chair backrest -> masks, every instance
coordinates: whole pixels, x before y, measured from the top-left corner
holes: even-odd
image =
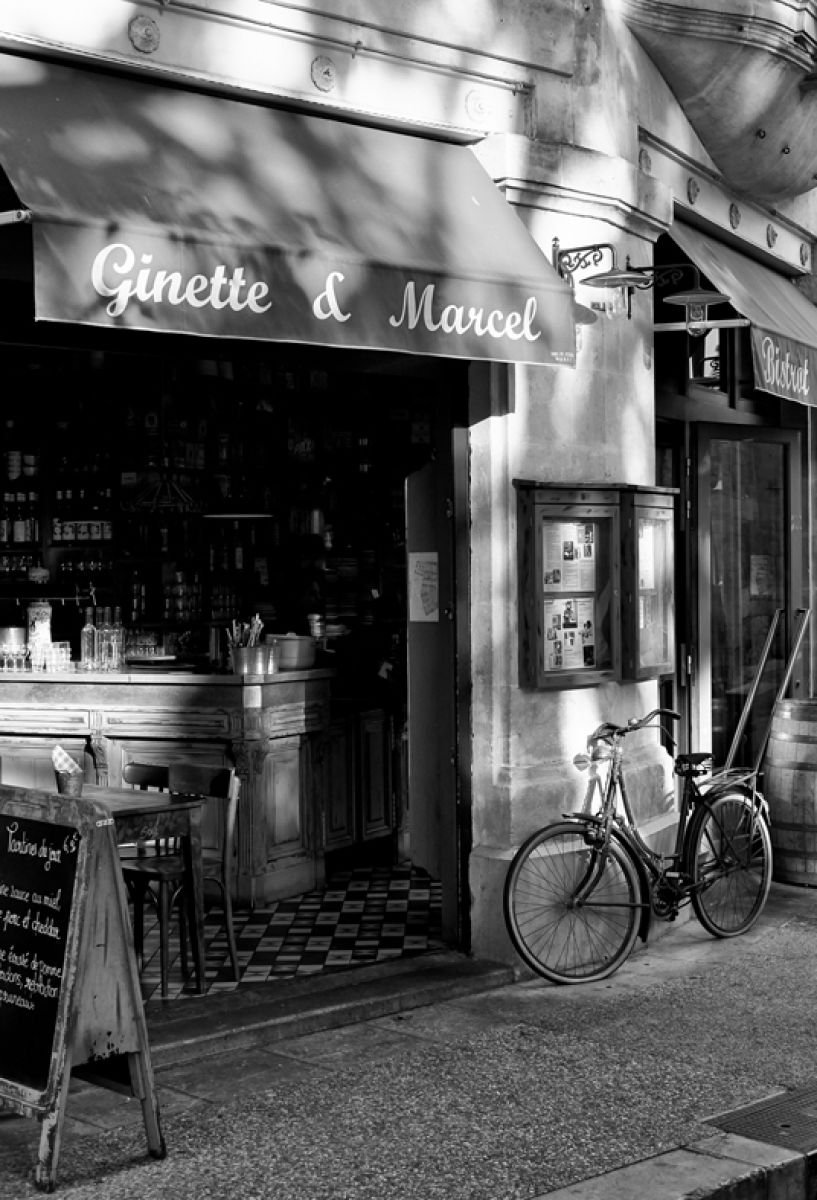
[[[122,782],[142,790],[153,789],[207,796],[222,801],[221,827],[219,841],[219,872],[228,887],[234,872],[234,846],[240,781],[234,769],[229,767],[215,767],[196,763],[178,762],[170,764],[149,764],[132,761],[123,766]],[[174,838],[166,844],[156,844],[156,851],[173,852],[176,848]],[[207,860],[205,860],[205,873],[209,873]]]
[[[173,762],[166,769],[170,791],[228,798],[231,782],[235,775],[234,769],[227,767],[216,767],[184,762]]]
[[[131,761],[124,766],[122,772],[122,779],[124,783],[145,790],[149,789],[167,790],[169,786],[169,769],[168,765],[148,764]]]
[[[171,791],[205,795],[225,802],[222,807],[223,825],[220,847],[220,874],[228,887],[232,879],[234,867],[234,844],[240,781],[234,768],[205,766],[187,763],[172,763],[169,768],[169,786]],[[209,873],[205,862],[205,874]]]

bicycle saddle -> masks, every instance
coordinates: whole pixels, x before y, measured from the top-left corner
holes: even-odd
[[[679,754],[675,759],[675,773],[682,777],[689,776],[696,777],[711,773],[713,763],[711,751]]]

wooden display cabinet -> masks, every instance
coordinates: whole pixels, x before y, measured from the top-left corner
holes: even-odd
[[[517,481],[518,499],[519,589],[519,678],[521,687],[542,689],[592,686],[610,680],[655,678],[674,669],[674,489],[629,487],[624,485],[574,487]]]

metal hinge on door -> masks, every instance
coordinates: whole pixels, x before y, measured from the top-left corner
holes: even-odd
[[[685,527],[687,523],[691,523],[692,517],[691,480],[692,460],[688,456],[685,462],[685,486],[682,525]]]
[[[445,501],[445,505],[444,509],[446,518],[450,520],[454,515],[454,504],[452,499],[449,496]]]
[[[694,667],[693,655],[687,649],[686,644],[681,644],[679,648],[679,654],[683,676],[683,680],[681,682],[681,686],[686,686],[693,681]]]

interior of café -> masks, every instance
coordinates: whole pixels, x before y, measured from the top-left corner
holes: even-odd
[[[236,831],[235,921],[239,966],[232,957],[222,900],[207,887],[204,920],[207,991],[409,954],[440,944],[440,880],[410,859],[406,792],[407,657],[406,480],[434,459],[455,418],[463,373],[449,365],[378,357],[232,345],[205,359],[200,344],[142,334],[143,354],[109,336],[73,331],[58,344],[6,344],[1,348],[7,397],[0,436],[0,722],[6,734],[0,762],[2,784],[53,788],[51,753],[56,742],[71,754],[88,782],[124,787],[135,763],[184,757],[249,771]],[[256,770],[260,750],[243,718],[223,715],[256,677],[239,675],[237,648],[251,627],[265,652],[263,679],[274,689],[273,714],[293,705],[292,688],[320,689],[320,700],[304,700],[305,722],[264,728],[266,749],[272,746],[271,782]],[[140,955],[144,997],[184,995],[196,986],[173,918],[171,966],[162,966],[162,924],[158,910],[148,908]],[[261,869],[247,829],[258,807],[276,809],[266,823],[270,855]],[[49,661],[33,662],[32,628],[48,621]],[[205,814],[203,845],[223,845],[223,816]],[[207,708],[215,725],[190,726],[190,707]],[[95,627],[97,658],[85,662],[88,621]],[[153,726],[146,722],[147,696],[160,705]],[[103,661],[100,648],[108,637],[115,657]]]

